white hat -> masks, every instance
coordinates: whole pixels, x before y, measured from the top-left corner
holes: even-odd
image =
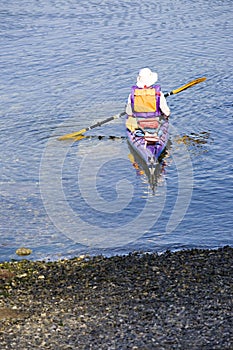
[[[156,72],[152,72],[149,68],[144,68],[139,71],[139,74],[137,78],[137,86],[140,88],[149,87],[155,83],[158,79],[158,75]]]

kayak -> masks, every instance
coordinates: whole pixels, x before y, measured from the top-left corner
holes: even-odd
[[[169,134],[169,121],[165,118],[161,116],[154,118],[138,118],[127,116],[125,121],[126,127],[127,140],[130,148],[136,156],[139,163],[145,171],[150,180],[155,175],[159,159],[165,149],[168,142]]]

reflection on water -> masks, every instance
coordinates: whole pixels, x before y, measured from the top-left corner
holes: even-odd
[[[89,139],[95,140],[93,139],[104,140],[120,141],[127,138],[125,137],[127,136],[118,136],[108,135],[110,136],[104,135],[80,135],[75,138],[74,137],[74,141],[81,141],[83,139],[87,139],[91,140]]]
[[[166,158],[169,157],[169,149],[171,148],[171,144],[170,140],[169,140],[166,148],[160,156],[157,163],[156,162],[155,170],[152,175],[147,165],[143,160],[131,146],[129,142],[128,143],[128,147],[130,151],[128,157],[131,163],[136,171],[136,175],[141,178],[141,180],[145,187],[143,192],[143,196],[148,195],[155,195],[156,193],[157,186],[161,185],[163,183],[164,179],[163,180],[163,175],[165,175],[167,162],[166,163]]]
[[[185,135],[181,137],[176,138],[175,141],[178,143],[184,143],[185,145],[192,146],[200,147],[205,144],[211,141],[211,133],[209,132],[201,132],[197,133],[190,133],[189,135]]]
[[[211,132],[207,132],[203,131],[203,132],[196,133],[192,133],[177,137],[173,140],[179,144],[182,143],[186,145],[191,153],[195,156],[197,157],[197,156],[206,152],[208,152],[209,147],[204,147],[210,145],[213,143],[213,139],[211,135]]]

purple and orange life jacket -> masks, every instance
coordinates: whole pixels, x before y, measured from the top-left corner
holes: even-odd
[[[153,85],[152,87],[148,88],[139,88],[136,86],[132,86],[131,91],[131,104],[132,108],[133,116],[138,117],[147,118],[160,116],[161,115],[160,106],[160,95],[161,87],[158,85]]]

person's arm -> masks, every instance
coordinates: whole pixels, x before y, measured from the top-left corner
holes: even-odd
[[[160,100],[160,108],[163,114],[166,114],[164,115],[169,116],[170,114],[170,109],[167,104],[166,99],[164,96],[164,95],[161,91]]]
[[[131,99],[131,95],[129,95],[126,107],[126,111],[125,109],[127,115],[132,115]]]

